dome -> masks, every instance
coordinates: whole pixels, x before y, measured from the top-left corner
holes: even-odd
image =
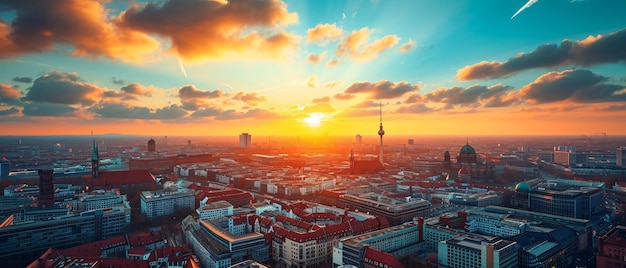
[[[525,182],[521,182],[517,184],[515,188],[515,192],[520,192],[529,193],[531,192],[531,188],[530,185]]]
[[[463,146],[460,151],[460,155],[476,155],[476,152],[474,148],[468,144],[467,144]]]

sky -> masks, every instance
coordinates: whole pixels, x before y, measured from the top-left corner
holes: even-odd
[[[184,136],[236,136],[244,132],[257,136],[377,135],[381,116],[386,135],[592,135],[596,133],[626,136],[626,0],[539,0],[513,17],[527,0],[418,0],[410,1],[374,0],[350,1],[339,0],[291,1],[265,0],[178,0],[148,1],[94,0],[0,0],[0,135],[81,135],[109,133]]]

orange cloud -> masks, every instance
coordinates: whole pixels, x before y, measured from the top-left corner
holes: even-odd
[[[408,39],[410,40],[406,43],[400,46],[399,49],[400,52],[407,52],[415,48],[416,47],[416,43],[412,39]]]
[[[290,48],[294,47],[299,38],[295,35],[280,30],[280,26],[292,24],[298,21],[298,14],[288,12],[286,4],[278,0],[241,0],[239,1],[167,1],[163,4],[149,3],[142,6],[135,5],[125,11],[119,16],[118,24],[126,28],[161,35],[170,39],[173,50],[186,60],[199,60],[215,58],[220,58],[229,54],[252,55],[271,58],[279,58]]]
[[[336,53],[339,56],[347,56],[354,59],[365,60],[374,59],[382,52],[387,49],[394,47],[400,40],[396,35],[388,35],[369,43],[370,36],[373,31],[366,27],[365,27],[355,31],[354,31],[344,39],[342,43],[337,46]]]
[[[265,96],[260,96],[255,92],[243,93],[245,92],[237,92],[233,98],[234,100],[238,100],[244,102],[249,105],[254,106],[258,105],[259,102],[263,102],[268,100]]]
[[[315,64],[319,64],[325,57],[327,53],[325,50],[323,53],[319,54],[311,54],[307,56],[306,61],[308,63]]]
[[[316,42],[321,43],[319,44],[325,45],[329,43],[327,42],[339,40],[343,34],[343,30],[334,24],[319,24],[312,28],[307,30],[307,42],[311,43]]]
[[[108,16],[108,12],[103,6],[101,1],[68,0],[64,1],[40,1],[14,1],[5,3],[6,8],[15,11],[17,15],[10,25],[0,22],[0,57],[12,57],[22,54],[53,50],[55,49],[55,44],[69,44],[74,50],[69,54],[80,57],[97,57],[101,56],[126,61],[142,61],[151,56],[159,47],[159,43],[154,39],[143,33],[132,30],[118,28]]]

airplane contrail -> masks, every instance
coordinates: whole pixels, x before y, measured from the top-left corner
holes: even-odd
[[[178,60],[179,66],[182,72],[187,79],[187,73],[185,69],[184,65],[180,57],[178,57]]]
[[[524,10],[528,8],[537,2],[539,1],[537,0],[529,0],[526,4],[519,9],[511,18],[512,19]]]

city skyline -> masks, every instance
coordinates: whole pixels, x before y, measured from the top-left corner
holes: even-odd
[[[393,136],[446,135],[462,136],[489,135],[626,135],[626,127],[618,123],[626,120],[626,18],[621,14],[626,2],[581,0],[538,1],[511,18],[527,1],[487,1],[472,5],[469,1],[314,1],[243,0],[229,1],[173,0],[159,2],[93,1],[67,0],[24,4],[20,1],[3,1],[0,5],[0,119],[3,126],[0,135],[85,135],[91,132],[143,135],[198,136],[236,136],[246,131],[256,136],[376,135],[381,102],[386,133]]]

